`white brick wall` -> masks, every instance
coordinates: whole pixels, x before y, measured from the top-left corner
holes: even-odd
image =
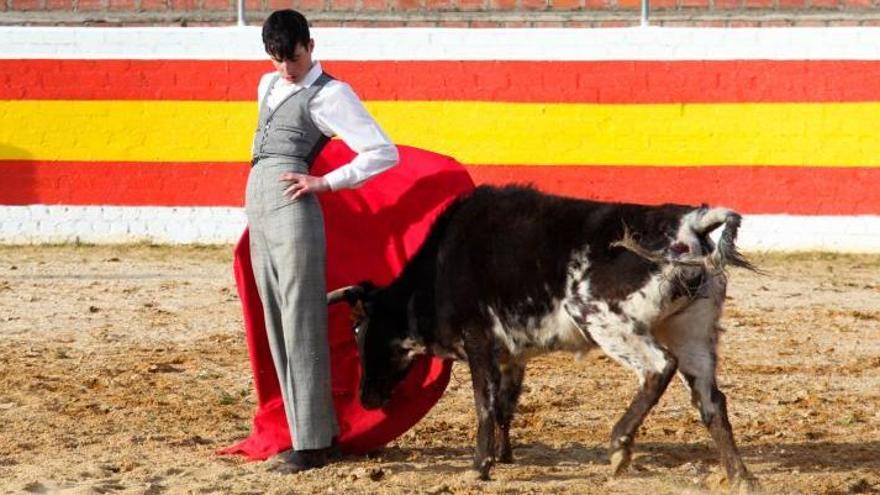
[[[59,206],[31,205],[27,206],[0,206],[0,244],[68,243],[72,242],[93,243],[112,243],[145,242],[164,244],[222,244],[236,242],[247,223],[242,208],[212,207],[128,207],[106,206]]]
[[[786,60],[822,59],[843,60],[876,60],[880,55],[880,28],[686,28],[637,27],[601,29],[544,28],[528,29],[376,28],[315,28],[316,56],[322,60],[735,60],[739,59]],[[259,27],[173,28],[166,27],[84,28],[44,27],[0,27],[0,58],[123,59],[186,59],[265,60]]]
[[[113,243],[146,242],[161,244],[224,244],[236,242],[247,224],[242,208],[202,207],[126,207],[104,206],[56,206],[33,205],[29,206],[0,206],[0,244],[81,243]],[[781,251],[808,250],[880,253],[880,216],[803,216],[781,215],[745,215],[738,243],[742,249],[753,251]]]

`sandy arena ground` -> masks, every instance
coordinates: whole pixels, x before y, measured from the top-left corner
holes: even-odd
[[[196,493],[435,493],[616,493],[645,495],[716,492],[725,489],[715,450],[681,384],[676,380],[642,427],[629,474],[609,480],[606,446],[610,429],[636,390],[635,376],[596,352],[577,359],[567,353],[547,356],[531,363],[513,434],[517,464],[497,466],[491,482],[472,481],[468,471],[476,426],[467,366],[457,365],[447,395],[417,427],[389,446],[376,458],[353,458],[313,472],[290,476],[265,473],[259,464],[212,453],[246,436],[255,406],[241,320],[231,269],[231,248],[107,247],[0,247],[0,493]],[[768,275],[732,272],[719,374],[745,460],[768,493],[841,494],[880,493],[880,256],[800,255],[752,256]]]

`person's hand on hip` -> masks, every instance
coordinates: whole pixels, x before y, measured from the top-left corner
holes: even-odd
[[[329,183],[322,177],[314,176],[303,174],[289,172],[282,175],[279,180],[288,184],[283,194],[291,200],[295,201],[305,194],[325,192],[330,190]]]

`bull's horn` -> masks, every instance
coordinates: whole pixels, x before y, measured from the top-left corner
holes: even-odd
[[[346,287],[339,288],[332,291],[327,294],[327,304],[330,305],[346,300],[345,296],[347,291],[354,289],[357,286],[344,286]]]

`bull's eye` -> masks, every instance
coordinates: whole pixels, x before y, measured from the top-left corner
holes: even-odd
[[[356,337],[361,337],[365,334],[367,326],[367,320],[360,320],[352,323],[352,328],[354,333]]]

